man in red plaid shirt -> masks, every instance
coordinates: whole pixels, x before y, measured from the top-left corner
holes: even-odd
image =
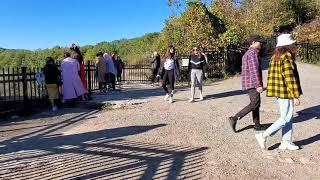
[[[263,91],[262,72],[261,64],[259,60],[258,54],[264,40],[260,36],[256,35],[249,36],[248,42],[251,46],[249,48],[242,58],[242,89],[247,91],[250,98],[250,104],[245,107],[239,112],[234,116],[229,117],[229,122],[231,127],[234,132],[236,132],[236,125],[237,121],[244,117],[249,113],[252,112],[253,121],[255,125],[254,126],[254,130],[264,130],[264,127],[260,123],[260,117],[259,110],[261,102],[260,95]]]

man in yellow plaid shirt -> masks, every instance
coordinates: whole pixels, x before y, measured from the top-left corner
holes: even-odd
[[[270,64],[268,75],[267,88],[267,96],[272,97],[276,97],[280,108],[280,113],[281,115],[279,119],[271,125],[268,129],[261,133],[255,135],[258,142],[262,149],[266,149],[266,141],[267,137],[274,135],[278,130],[282,129],[282,140],[279,149],[286,150],[297,150],[300,148],[292,143],[292,127],[293,107],[294,105],[298,106],[300,102],[299,98],[302,93],[299,77],[295,60],[295,56],[296,46],[294,45],[295,41],[292,38],[290,34],[283,34],[277,37],[277,43],[275,51],[271,59]]]

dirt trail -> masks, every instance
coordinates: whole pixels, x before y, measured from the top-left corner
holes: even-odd
[[[25,121],[0,125],[1,138],[0,153],[0,179],[62,179],[140,179],[312,179],[320,179],[320,120],[320,77],[320,67],[304,64],[298,64],[303,90],[302,105],[295,108],[294,141],[303,148],[294,152],[281,151],[277,149],[280,138],[280,133],[269,139],[267,144],[270,150],[266,151],[260,150],[254,136],[255,132],[252,128],[251,116],[246,117],[237,124],[238,133],[231,132],[226,119],[246,105],[249,101],[248,97],[240,90],[240,77],[236,76],[230,79],[210,84],[204,87],[206,98],[203,102],[188,103],[189,88],[179,88],[174,96],[175,101],[172,105],[163,101],[163,93],[161,89],[141,86],[128,87],[111,95],[96,95],[94,102],[98,103],[111,102],[125,106],[115,110],[99,111],[92,109],[69,109],[61,111],[59,116],[48,114],[37,115]],[[278,117],[278,108],[274,98],[266,98],[264,92],[262,96],[261,119],[263,124],[273,123]],[[264,71],[264,81],[266,86],[266,71]]]

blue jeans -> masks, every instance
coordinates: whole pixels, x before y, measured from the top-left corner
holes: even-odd
[[[265,132],[265,134],[271,136],[275,134],[282,128],[282,141],[287,141],[291,142],[292,140],[292,128],[293,122],[292,124],[293,114],[293,100],[291,99],[282,99],[278,98],[277,100],[279,105],[280,111],[280,118],[269,127]]]

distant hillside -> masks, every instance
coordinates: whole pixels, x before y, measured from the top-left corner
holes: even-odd
[[[85,60],[95,60],[95,56],[97,52],[114,52],[120,55],[123,60],[127,63],[131,64],[140,63],[145,63],[149,58],[154,50],[154,44],[160,33],[149,33],[145,35],[137,38],[130,39],[126,39],[118,40],[110,42],[102,42],[97,44],[93,46],[89,45],[81,47],[81,50],[84,56]],[[41,67],[44,65],[46,56],[51,56],[56,60],[61,61],[63,58],[63,54],[67,47],[61,47],[57,46],[49,49],[37,50],[33,51],[16,49],[8,49],[0,48],[0,67],[20,67],[24,61],[28,66],[33,67]]]

